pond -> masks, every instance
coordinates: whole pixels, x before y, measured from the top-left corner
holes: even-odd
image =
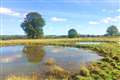
[[[13,46],[1,47],[0,50],[0,65],[1,67],[0,72],[0,76],[2,79],[4,78],[10,74],[15,74],[19,75],[20,74],[27,75],[33,72],[36,72],[43,75],[47,72],[47,65],[44,63],[50,60],[54,60],[55,64],[60,66],[66,70],[70,71],[71,72],[78,72],[80,67],[80,65],[86,64],[90,62],[96,61],[102,58],[102,57],[97,54],[97,53],[90,50],[87,50],[79,48],[68,47],[50,46],[42,46],[38,45],[40,46]]]

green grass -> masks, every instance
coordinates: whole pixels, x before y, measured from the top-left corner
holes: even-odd
[[[73,79],[84,80],[120,80],[120,48],[119,44],[111,43],[107,43],[105,44],[93,45],[89,45],[87,46],[88,48],[93,50],[99,52],[100,56],[101,55],[105,57],[101,60],[97,62],[93,63],[89,64],[91,65],[85,66],[83,67],[87,69],[81,69],[83,70],[85,71],[82,71],[83,72],[86,71],[85,75],[86,74],[87,76],[79,74],[82,72],[81,71],[80,72],[80,73],[73,75],[75,76],[71,78]],[[83,78],[85,79],[80,79]]]

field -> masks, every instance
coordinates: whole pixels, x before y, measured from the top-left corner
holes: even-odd
[[[80,69],[79,73],[71,74],[73,73],[68,73],[62,68],[58,66],[54,66],[54,67],[53,71],[48,74],[47,77],[48,80],[120,80],[120,43],[120,38],[118,37],[107,37],[109,38],[101,37],[103,38],[99,37],[101,38],[76,38],[68,39],[70,38],[58,39],[40,39],[32,40],[34,39],[28,40],[29,39],[19,40],[10,40],[0,41],[1,46],[18,45],[38,45],[38,44],[42,45],[46,45],[63,46],[69,46],[73,47],[89,49],[95,51],[99,53],[99,55],[103,56],[104,58],[102,60],[91,63],[86,65],[82,65],[80,68]],[[35,75],[34,73],[31,77],[25,76],[21,77],[19,76],[11,75],[5,80],[40,80],[36,73]],[[80,42],[80,41],[94,42],[98,41],[99,42],[104,42],[106,43],[96,44],[75,44],[76,42]]]
[[[64,44],[69,43],[84,42],[120,42],[120,37],[100,37],[94,38],[88,37],[90,38],[68,38],[54,39],[23,39],[9,40],[0,40],[0,46],[15,45],[25,45],[40,44],[46,45],[53,44],[57,44],[66,43]]]

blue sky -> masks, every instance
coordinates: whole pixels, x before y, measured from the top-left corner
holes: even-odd
[[[116,25],[119,30],[120,30],[120,0],[0,0],[1,5],[0,10],[0,23],[1,21],[0,30],[1,31],[0,33],[6,35],[23,35],[24,33],[25,32],[21,29],[20,25],[24,19],[26,14],[30,12],[39,12],[45,20],[46,21],[46,25],[44,27],[44,34],[47,35],[66,35],[69,29],[73,28],[77,30],[78,33],[83,34],[96,34],[100,35],[101,34],[105,34],[107,27],[109,27],[111,25]]]

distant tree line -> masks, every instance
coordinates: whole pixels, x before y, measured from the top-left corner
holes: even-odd
[[[69,38],[82,37],[96,37],[109,36],[120,36],[120,33],[116,26],[112,25],[111,26],[107,28],[106,33],[107,34],[101,35],[79,35],[75,29],[70,29],[68,32],[68,36]]]
[[[5,40],[18,39],[27,39],[27,37],[22,35],[8,35],[10,36],[6,35],[1,35],[0,38],[0,40]],[[60,36],[56,35],[47,35],[41,38],[46,39],[55,39],[58,38],[56,39],[61,38],[68,38],[68,35],[58,35]],[[82,35],[83,34],[76,36],[78,37],[86,38],[89,37],[93,37],[91,38],[100,37],[110,37],[112,36],[104,35],[88,35],[90,34]],[[120,35],[116,35],[116,36],[120,36]],[[114,37],[114,36],[113,35],[113,37]]]
[[[26,39],[27,37],[23,35],[0,35],[0,40],[5,40],[18,39]]]

